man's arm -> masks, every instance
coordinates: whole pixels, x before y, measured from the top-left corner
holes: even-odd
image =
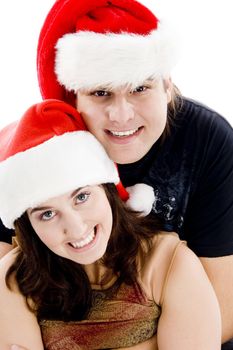
[[[19,292],[15,281],[11,278],[12,290],[9,290],[5,282],[6,273],[15,259],[16,250],[13,250],[0,260],[0,330],[0,350],[9,350],[12,343],[15,344],[20,344],[29,349],[38,350],[42,350],[44,349],[39,325],[38,324],[36,316],[27,308],[24,297]]]
[[[0,259],[10,251],[14,248],[13,247],[11,244],[3,242],[0,242]]]
[[[212,284],[218,299],[220,307],[222,320],[222,342],[225,342],[233,338],[233,255],[221,257],[213,258],[200,258],[201,262]]]

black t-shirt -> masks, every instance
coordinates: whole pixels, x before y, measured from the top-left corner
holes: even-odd
[[[152,211],[162,219],[165,230],[178,232],[181,239],[187,240],[189,247],[199,256],[213,257],[233,254],[233,130],[227,121],[215,112],[195,101],[184,99],[181,109],[171,127],[170,133],[162,143],[159,139],[147,154],[139,161],[132,164],[119,165],[119,170],[122,181],[125,186],[129,186],[142,182],[152,186],[155,193],[155,199]],[[0,240],[11,242],[12,232],[0,226]]]
[[[186,240],[190,248],[199,256],[214,257],[233,254],[233,129],[225,119],[207,107],[184,98],[182,107],[171,127],[170,133],[162,143],[159,139],[144,158],[134,164],[119,165],[119,170],[122,181],[125,186],[130,186],[142,182],[154,187],[155,197],[152,211],[162,219],[165,230],[178,232],[181,239]]]

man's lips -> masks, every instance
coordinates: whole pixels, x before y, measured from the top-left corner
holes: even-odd
[[[118,138],[124,138],[135,135],[143,128],[141,127],[137,127],[139,128],[131,129],[123,131],[106,130],[107,133],[112,136]]]

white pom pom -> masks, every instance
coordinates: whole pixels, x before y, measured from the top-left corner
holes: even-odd
[[[126,189],[129,194],[129,198],[126,203],[127,206],[136,211],[137,211],[141,212],[144,216],[148,215],[151,211],[155,198],[154,191],[152,187],[148,185],[141,183],[128,187]]]

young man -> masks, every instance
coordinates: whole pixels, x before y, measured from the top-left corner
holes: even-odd
[[[101,141],[111,158],[119,164],[120,175],[124,185],[129,186],[139,183],[145,183],[153,187],[155,195],[151,211],[163,220],[165,230],[178,232],[181,239],[187,240],[189,246],[200,258],[215,289],[221,307],[223,326],[223,342],[233,338],[233,163],[233,131],[230,125],[220,116],[209,108],[180,96],[170,77],[171,70],[176,60],[176,37],[172,29],[168,27],[146,8],[133,0],[82,0],[58,0],[49,13],[42,28],[38,45],[38,77],[43,98],[59,98],[75,106],[81,112],[89,130]],[[145,194],[139,194],[138,203],[144,198]]]

